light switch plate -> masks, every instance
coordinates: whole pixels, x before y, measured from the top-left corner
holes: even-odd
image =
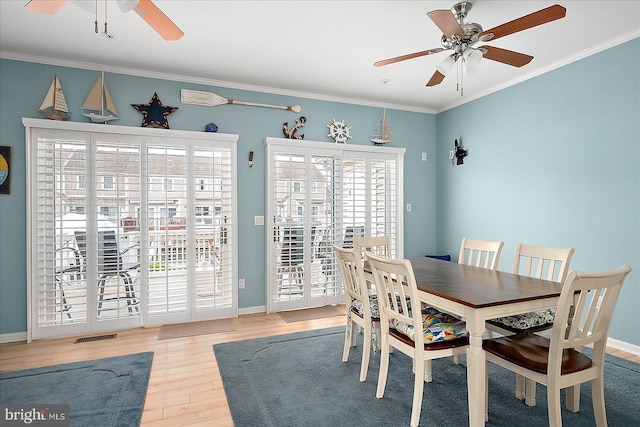
[[[255,216],[254,219],[254,225],[264,225],[264,216]]]

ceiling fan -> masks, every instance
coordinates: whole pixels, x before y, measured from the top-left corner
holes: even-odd
[[[126,12],[133,10],[143,19],[162,37],[168,41],[177,40],[183,36],[184,32],[176,25],[150,0],[116,0],[122,12]],[[56,13],[68,0],[31,0],[24,6],[29,10],[39,13],[50,14]],[[97,13],[97,0],[69,0],[74,4],[90,12]],[[96,18],[96,34],[98,31],[98,24]],[[106,21],[104,34],[108,35],[106,28]]]
[[[567,11],[564,7],[557,4],[484,31],[481,25],[474,23],[465,23],[464,21],[472,6],[472,2],[461,2],[456,4],[449,10],[433,10],[427,14],[443,33],[441,40],[442,47],[413,53],[375,62],[374,66],[378,67],[406,60],[450,50],[454,51],[443,62],[437,65],[437,69],[425,86],[434,86],[440,84],[454,64],[466,65],[472,67],[478,64],[483,57],[492,60],[516,67],[520,67],[529,63],[534,57],[513,51],[485,45],[478,47],[474,47],[476,43],[489,41],[565,17]]]

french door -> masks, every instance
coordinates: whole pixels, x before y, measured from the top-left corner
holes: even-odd
[[[332,245],[350,246],[354,235],[388,235],[392,240],[392,255],[402,256],[402,161],[404,149],[338,145],[319,142],[297,141],[293,144],[289,139],[267,138],[267,235],[267,306],[269,311],[276,311],[320,306],[344,302],[344,293]]]
[[[28,198],[29,225],[28,236],[30,257],[28,261],[29,339],[231,316],[237,314],[237,271],[235,173],[235,135],[203,136],[199,133],[118,127],[24,119],[27,128]]]

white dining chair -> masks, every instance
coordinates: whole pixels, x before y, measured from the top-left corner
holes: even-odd
[[[591,381],[593,410],[596,426],[607,426],[604,395],[604,360],[609,329],[614,309],[623,283],[631,268],[624,264],[620,269],[596,273],[573,271],[569,273],[563,286],[556,312],[550,339],[536,334],[519,334],[484,340],[483,345],[486,355],[487,397],[489,385],[488,368],[491,362],[534,381],[546,385],[547,393],[549,426],[558,427],[562,425],[560,390],[567,388],[566,406],[569,411],[579,412],[579,385],[587,381]],[[578,351],[585,345],[592,345],[592,353],[591,357]],[[488,420],[488,402],[485,411],[485,420]]]
[[[353,237],[353,247],[356,253],[364,261],[365,260],[364,255],[366,251],[368,251],[376,255],[390,258],[392,257],[391,250],[391,244],[389,236],[369,236],[367,237]],[[375,287],[373,284],[373,276],[365,270],[365,280],[367,278],[368,286],[375,291]]]
[[[516,249],[512,273],[530,277],[539,278],[560,283],[564,283],[574,251],[574,248],[559,248],[529,245],[520,243]],[[503,335],[538,333],[551,329],[553,325],[555,316],[555,309],[546,309],[532,312],[488,320],[486,324],[490,339],[493,331]],[[534,381],[526,381],[522,376],[516,375],[516,398],[525,399],[525,403],[530,406],[535,406],[536,386]]]
[[[364,275],[362,261],[355,249],[347,249],[334,245],[333,248],[336,254],[347,300],[346,327],[342,361],[347,363],[349,356],[350,348],[356,346],[356,326],[360,326],[364,332],[362,356],[360,375],[360,381],[366,381],[372,345],[377,347],[377,341],[380,334],[378,303],[375,294],[370,294]]]
[[[395,348],[413,359],[414,375],[414,390],[410,425],[414,427],[418,425],[422,406],[424,382],[431,382],[431,360],[464,353],[468,347],[469,339],[464,322],[454,317],[431,308],[424,310],[412,310],[411,307],[421,307],[414,273],[410,261],[403,259],[392,259],[378,256],[366,251],[365,256],[372,270],[380,306],[381,354],[380,366],[376,397],[383,399],[388,372],[390,348]],[[381,298],[388,294],[391,298]]]
[[[501,252],[505,242],[499,241],[488,241],[463,238],[461,245],[458,259],[458,263],[495,270],[497,270]]]

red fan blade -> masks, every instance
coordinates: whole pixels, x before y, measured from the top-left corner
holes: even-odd
[[[426,13],[431,19],[440,29],[447,38],[451,39],[453,35],[456,35],[463,39],[465,36],[464,32],[458,22],[455,18],[450,10],[436,10]]]
[[[422,51],[400,56],[388,59],[375,62],[374,66],[378,67],[414,58],[424,56],[431,54],[438,53],[444,50],[443,48],[437,48],[429,50]]]
[[[184,32],[177,26],[156,6],[149,0],[140,0],[139,2],[133,10],[143,19],[161,36],[167,41],[176,40],[184,36]]]
[[[25,6],[28,10],[39,13],[48,14],[54,14],[65,4],[67,0],[30,0]]]
[[[486,49],[487,53],[483,55],[484,58],[507,64],[513,66],[517,67],[521,67],[529,63],[533,58],[533,56],[528,55],[509,50],[504,49],[490,46],[482,46],[478,49]]]
[[[428,83],[425,85],[428,87],[437,85],[441,83],[445,77],[445,75],[444,75],[438,71],[435,71]]]
[[[540,25],[559,19],[566,17],[566,8],[557,4],[514,20],[485,31],[478,36],[481,37],[489,33],[494,33],[492,40]]]

